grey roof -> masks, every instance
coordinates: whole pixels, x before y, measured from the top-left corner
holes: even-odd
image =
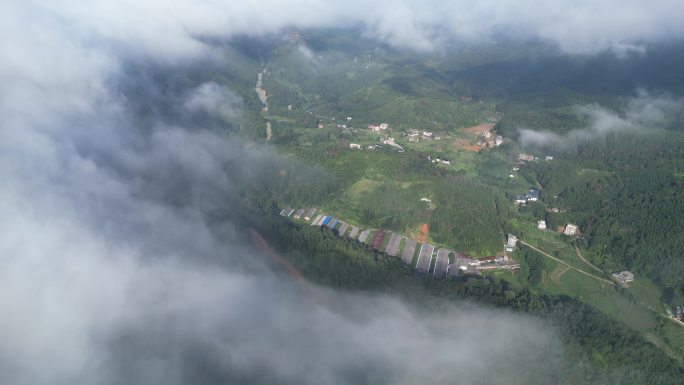
[[[434,246],[427,244],[423,244],[421,247],[417,263],[416,264],[416,270],[422,273],[427,274],[432,260],[432,255],[434,251]]]
[[[400,235],[396,233],[392,233],[390,239],[388,243],[385,251],[387,255],[393,256],[397,256],[398,253],[401,240],[402,239]]]
[[[417,244],[415,240],[404,237],[405,241],[404,248],[402,253],[401,258],[403,262],[410,265],[413,259],[413,255],[414,255]]]

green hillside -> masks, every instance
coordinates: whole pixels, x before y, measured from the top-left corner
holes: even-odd
[[[447,52],[421,54],[393,49],[364,38],[353,31],[303,31],[301,42],[255,42],[238,46],[246,64],[237,75],[218,78],[237,88],[245,99],[246,114],[240,134],[265,142],[267,121],[273,131],[269,143],[293,163],[263,166],[267,175],[277,175],[247,193],[262,207],[315,206],[360,226],[386,229],[410,235],[420,226],[429,226],[428,241],[475,256],[500,254],[507,233],[513,233],[544,253],[522,245],[511,256],[522,264],[519,272],[492,272],[488,277],[541,296],[568,296],[628,326],[676,356],[684,356],[684,329],[663,318],[666,306],[684,306],[684,261],[677,252],[684,246],[678,231],[684,221],[682,187],[684,140],[679,126],[684,114],[671,109],[662,126],[647,126],[647,132],[617,131],[580,140],[563,137],[594,125],[596,117],[587,112],[587,106],[629,121],[630,101],[642,86],[676,102],[684,87],[679,69],[684,62],[678,46],[663,46],[641,56],[621,60],[611,56],[566,57],[536,43],[475,47],[451,47]],[[531,146],[520,140],[521,128],[553,133],[562,143]],[[638,279],[626,290],[611,279],[610,272],[631,270]],[[268,96],[268,111],[263,111],[253,87],[258,72],[263,72],[263,87]],[[512,198],[532,188],[541,190],[541,199],[519,207]],[[570,222],[579,225],[581,236],[569,237],[554,231]],[[504,143],[488,149],[483,132],[491,128],[491,139],[501,134]],[[519,153],[529,153],[538,159],[519,163]],[[387,122],[390,128],[373,132],[368,126]],[[536,221],[545,219],[549,230],[537,230]]]

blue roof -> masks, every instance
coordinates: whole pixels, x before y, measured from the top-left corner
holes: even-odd
[[[332,229],[336,226],[339,221],[339,220],[336,219],[330,223],[329,227]]]
[[[529,197],[539,198],[540,194],[538,190],[532,189],[527,193],[528,198]]]
[[[321,225],[325,225],[330,222],[330,220],[333,218],[330,216],[326,216],[321,224]]]

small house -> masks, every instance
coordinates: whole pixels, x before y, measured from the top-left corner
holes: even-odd
[[[634,274],[628,271],[621,271],[623,272],[611,274],[617,280],[622,283],[626,283],[634,281]]]
[[[539,191],[535,189],[531,189],[526,195],[528,201],[538,201],[540,196],[540,195]]]

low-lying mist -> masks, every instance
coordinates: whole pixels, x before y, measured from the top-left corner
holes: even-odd
[[[520,144],[524,147],[551,147],[563,149],[570,149],[597,139],[602,139],[609,135],[622,133],[635,134],[647,134],[659,130],[681,130],[684,119],[684,99],[674,97],[668,94],[653,94],[643,90],[638,90],[637,95],[623,101],[621,111],[612,110],[596,104],[578,107],[576,108],[577,114],[590,123],[586,128],[574,129],[561,133],[550,130],[536,130],[525,128],[518,128]]]

